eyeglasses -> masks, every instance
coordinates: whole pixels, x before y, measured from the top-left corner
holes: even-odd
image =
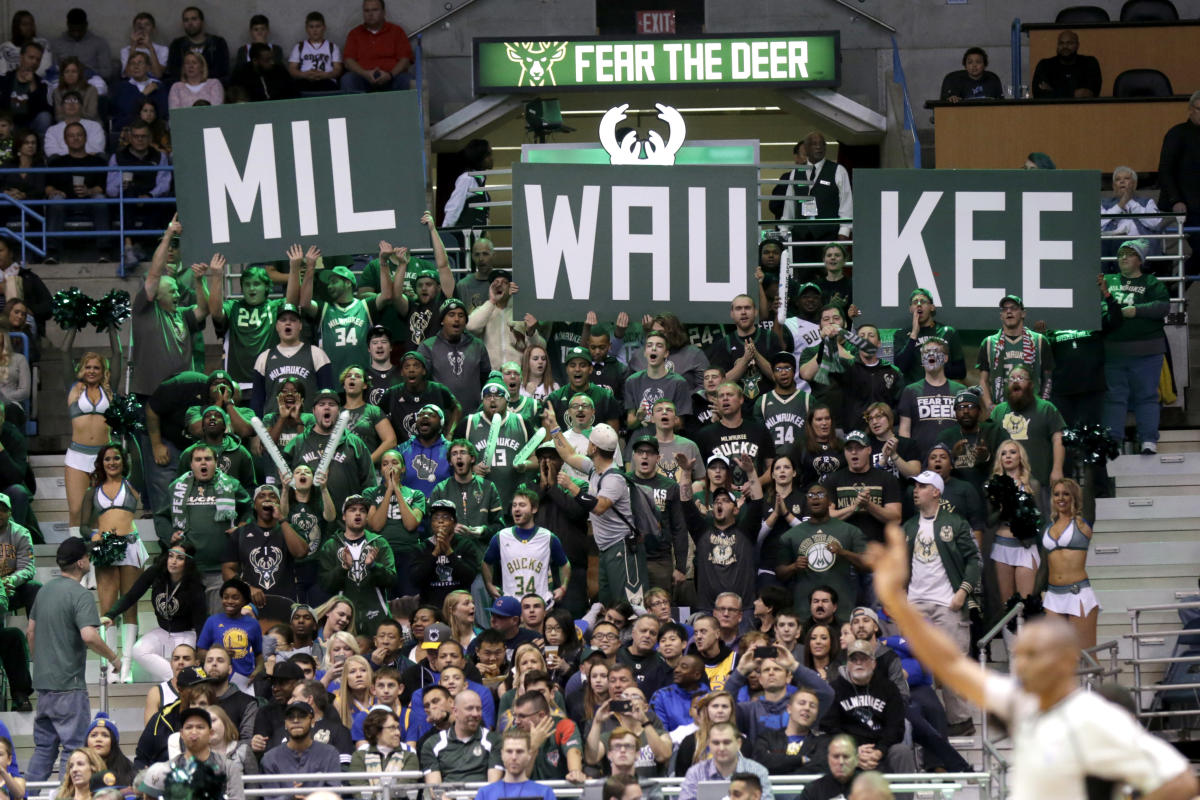
[[[610,741],[609,748],[610,751],[632,751],[637,750],[637,745],[624,742],[612,743]]]
[[[742,608],[736,607],[731,607],[727,606],[725,607],[716,607],[715,610],[721,613],[740,613]]]
[[[384,724],[381,728],[382,731],[386,731],[399,730],[401,726],[397,723]]]
[[[592,637],[593,640],[599,640],[603,641],[612,640],[616,640],[619,638],[618,634],[612,633],[594,633]]]
[[[823,498],[828,496],[825,492],[808,492],[806,495],[807,498],[812,499]]]

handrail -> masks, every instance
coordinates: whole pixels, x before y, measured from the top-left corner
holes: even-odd
[[[986,665],[989,643],[1001,633],[1012,619],[1016,618],[1019,632],[1024,619],[1020,615],[1025,607],[1024,601],[1019,601],[986,633],[977,642],[979,653],[978,659],[981,669],[986,671]],[[988,714],[984,713],[981,720],[982,764],[984,772],[991,772],[990,764],[993,759],[1000,765],[1001,778],[998,785],[999,797],[1006,796],[1003,776],[1008,766],[1007,762],[992,746],[988,736],[989,725]]]
[[[1023,611],[1025,607],[1024,601],[1019,601],[982,637],[978,640],[977,644],[980,649],[985,648],[994,638],[1000,634],[1007,623]],[[1018,629],[1020,629],[1021,622],[1018,620]]]
[[[417,37],[425,31],[434,27],[463,10],[478,0],[464,0],[461,4],[456,7],[450,9],[445,13],[418,27],[408,34],[410,39]]]

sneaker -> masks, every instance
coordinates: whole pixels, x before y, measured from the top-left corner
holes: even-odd
[[[12,710],[21,713],[30,713],[33,709],[28,695],[14,694],[12,698]]]
[[[1140,455],[1153,455],[1157,454],[1157,446],[1156,442],[1150,441],[1145,441],[1141,443],[1140,450]]]
[[[140,260],[140,255],[134,247],[132,245],[125,247],[123,255],[123,265],[127,268],[131,268],[136,267]]]

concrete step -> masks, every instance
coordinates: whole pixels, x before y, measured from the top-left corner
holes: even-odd
[[[1123,522],[1137,520],[1163,523],[1179,521],[1181,525],[1190,520],[1194,531],[1198,507],[1195,497],[1171,496],[1158,497],[1147,495],[1118,498],[1101,498],[1096,500],[1096,510],[1097,520],[1112,521],[1119,520]]]

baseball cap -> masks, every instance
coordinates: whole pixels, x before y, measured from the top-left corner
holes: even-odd
[[[926,470],[913,477],[914,482],[933,486],[939,490],[939,492],[944,492],[944,482],[940,475],[930,470]]]
[[[445,413],[439,406],[433,403],[428,403],[419,408],[417,414],[419,415],[427,411],[430,411],[436,415],[444,426],[445,420]]]
[[[357,286],[357,279],[353,272],[347,266],[336,266],[331,270],[331,274],[343,278],[351,283],[352,286]]]
[[[723,453],[717,452],[709,456],[706,460],[706,465],[711,464],[715,461],[723,462],[726,466],[730,466],[731,462]]]
[[[427,626],[424,632],[421,648],[426,650],[437,649],[442,642],[451,640],[451,630],[446,624],[438,622]]]
[[[309,716],[314,716],[314,711],[312,707],[309,703],[301,701],[296,701],[288,704],[285,709],[285,717],[295,713],[300,713]]]
[[[322,400],[328,399],[339,405],[340,405],[341,399],[337,391],[328,388],[319,390],[314,396],[312,401],[314,406]]]
[[[11,500],[7,494],[0,492],[0,504],[2,504],[11,510],[12,506]]]
[[[295,304],[288,302],[284,302],[278,307],[276,315],[277,319],[285,314],[293,314],[299,318],[301,316],[299,308]]]
[[[430,516],[436,512],[442,512],[447,513],[456,518],[457,516],[457,508],[453,501],[445,499],[441,499],[431,502],[429,509]]]
[[[865,447],[869,447],[869,441],[867,435],[863,431],[855,430],[847,434],[845,438],[845,445],[856,444]]]
[[[779,364],[785,364],[795,369],[796,365],[796,360],[794,354],[788,351],[779,351],[774,354],[771,359],[771,366],[773,367]]]
[[[857,654],[866,656],[872,659],[875,658],[874,646],[866,640],[856,639],[847,647],[847,659]]]
[[[379,337],[384,337],[390,339],[391,337],[389,332],[385,326],[378,324],[376,324],[369,329],[366,335],[366,341],[369,341],[374,338]]]
[[[851,615],[851,619],[863,616],[870,618],[877,626],[881,626],[878,615],[872,608],[865,606],[861,606],[854,609]]]
[[[1024,309],[1023,300],[1019,295],[1013,294],[1006,294],[999,302],[999,307],[1003,308],[1006,303],[1015,303],[1019,308]]]
[[[461,309],[466,312],[466,305],[460,300],[456,298],[449,298],[443,302],[439,310],[439,321],[443,319],[449,312],[455,308]]]
[[[718,487],[711,492],[711,499],[715,501],[716,497],[723,494],[732,502],[736,502],[736,499],[730,489],[723,487]]]
[[[510,270],[502,269],[492,269],[487,276],[488,282],[493,281],[499,278],[503,278],[511,281],[512,277],[512,274]]]
[[[1131,250],[1137,254],[1140,260],[1144,261],[1148,251],[1148,244],[1146,239],[1140,239],[1127,240],[1120,245],[1118,249],[1118,254],[1123,250],[1127,249]]]
[[[272,675],[269,676],[271,681],[278,682],[304,679],[304,673],[299,666],[287,660],[281,661],[277,660]]]
[[[936,450],[941,450],[952,455],[952,449],[946,442],[938,441],[933,444],[929,449],[929,454]]]
[[[215,682],[215,679],[211,678],[202,667],[192,666],[181,670],[177,678],[177,685],[181,688],[185,688],[202,684]]]
[[[519,617],[521,613],[521,605],[519,600],[514,597],[506,596],[502,596],[495,599],[488,611],[492,616],[513,617]]]
[[[634,440],[631,447],[631,451],[635,451],[640,447],[650,447],[656,452],[660,451],[659,442],[655,436],[644,435]]]
[[[141,771],[134,779],[134,788],[139,792],[151,797],[162,797],[165,792],[166,780],[170,770],[169,763],[161,762],[152,765]]]
[[[574,346],[568,352],[563,364],[568,364],[573,360],[578,359],[582,359],[590,364],[592,361],[590,351],[586,348],[579,346]]]
[[[360,494],[354,494],[349,496],[343,501],[342,507],[342,511],[344,514],[349,507],[356,505],[360,505],[368,509],[370,508],[370,504],[364,496]]]
[[[78,536],[70,536],[59,544],[56,553],[56,562],[61,567],[68,566],[91,554],[88,543]]]
[[[611,426],[606,423],[600,423],[594,426],[588,437],[589,442],[595,445],[598,449],[610,452],[615,452],[619,445],[618,436],[615,430]]]
[[[813,282],[806,282],[799,287],[797,294],[797,296],[802,295],[809,291],[814,291],[821,295],[821,289],[819,285]]]
[[[278,487],[272,484],[263,484],[256,488],[253,495],[252,500],[256,501],[259,495],[265,493],[269,493],[274,494],[277,498],[281,496]]]
[[[110,790],[119,790],[115,774],[112,771],[106,770],[93,774],[90,781],[89,788],[93,794],[101,791]]]
[[[402,367],[405,360],[412,359],[421,364],[428,372],[429,365],[425,356],[415,350],[410,350],[403,355],[400,361]]]
[[[547,438],[540,443],[536,448],[535,453],[544,453],[542,452],[557,454],[557,446],[553,440],[554,439]]]

